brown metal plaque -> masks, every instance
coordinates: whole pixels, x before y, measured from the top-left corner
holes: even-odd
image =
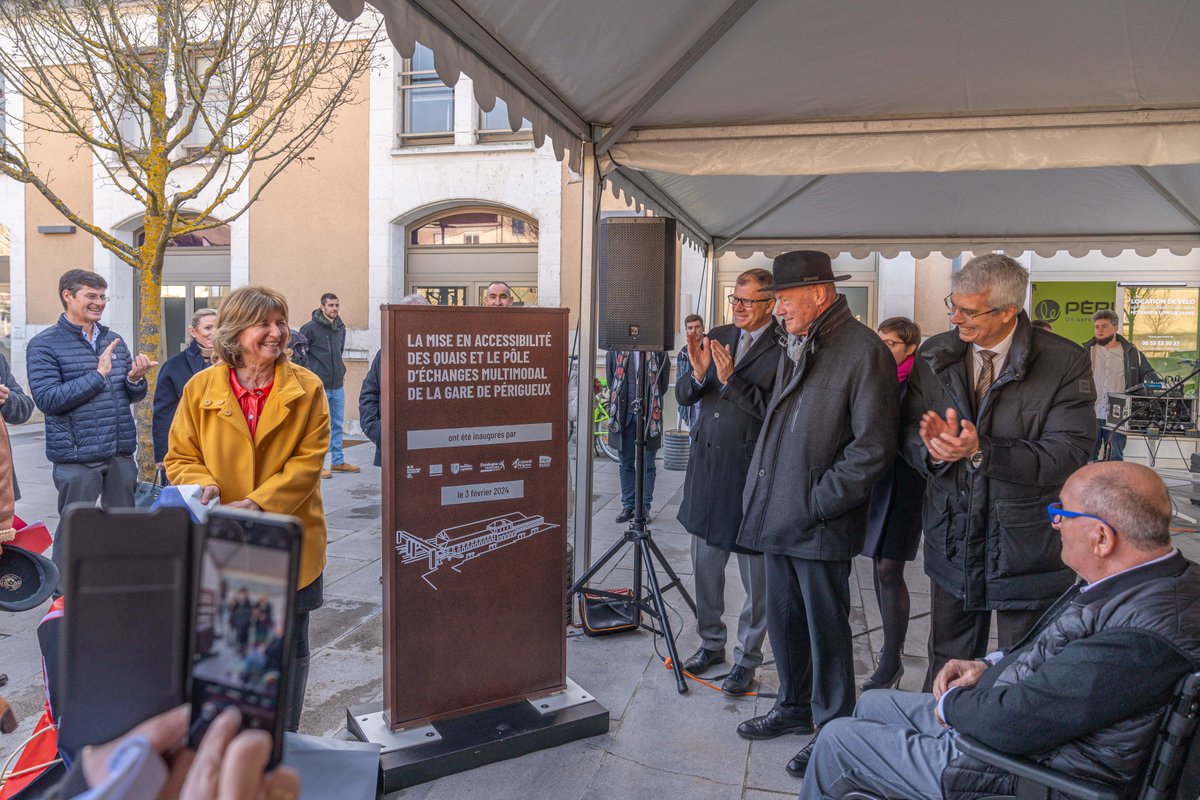
[[[383,307],[382,408],[384,635],[384,708],[393,730],[548,693],[565,688],[565,596],[567,486],[567,309],[434,307],[405,305]]]

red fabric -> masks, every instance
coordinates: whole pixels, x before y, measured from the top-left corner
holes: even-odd
[[[902,384],[907,380],[915,364],[915,353],[910,355],[902,362],[897,366],[897,373],[898,381]]]
[[[57,729],[47,695],[43,714],[35,726],[32,738],[19,755],[12,769],[15,774],[30,769],[28,773],[11,777],[0,789],[0,800],[9,800],[40,777],[53,761],[59,758],[57,747]],[[60,597],[53,602],[42,622],[63,616],[63,598]]]
[[[255,437],[258,422],[269,395],[273,387],[273,381],[259,389],[248,390],[241,386],[237,378],[235,370],[231,369],[229,374],[231,387],[239,403],[249,429],[252,438]]]

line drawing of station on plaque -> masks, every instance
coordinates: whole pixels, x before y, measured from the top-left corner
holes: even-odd
[[[435,592],[437,588],[430,577],[448,563],[455,572],[461,572],[461,567],[473,560],[560,526],[548,522],[540,515],[529,515],[519,512],[512,513],[490,517],[441,530],[434,537],[422,538],[403,530],[396,531],[396,551],[403,564],[425,562],[428,569],[421,577]]]

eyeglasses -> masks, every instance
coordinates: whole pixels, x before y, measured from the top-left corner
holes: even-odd
[[[1113,525],[1103,518],[1095,515],[1080,512],[1070,511],[1063,508],[1061,502],[1055,502],[1048,504],[1046,510],[1052,526],[1058,528],[1064,518],[1088,518],[1100,521],[1115,532],[1117,529]]]
[[[981,311],[976,311],[956,306],[952,301],[952,295],[949,295],[944,298],[944,304],[947,310],[948,316],[952,317],[957,313],[967,318],[972,319],[985,315],[1001,311],[1000,307],[995,307]]]
[[[772,298],[762,299],[757,299],[739,298],[732,294],[728,296],[728,301],[733,307],[737,308],[752,309],[755,304],[772,302]]]
[[[107,295],[85,294],[83,296],[85,300],[92,302],[107,302],[111,299]]]

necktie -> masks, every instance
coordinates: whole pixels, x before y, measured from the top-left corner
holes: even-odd
[[[734,367],[738,365],[744,356],[752,348],[752,340],[750,332],[742,330],[734,359]]]
[[[983,363],[975,386],[976,406],[977,411],[981,408],[984,398],[995,379],[994,360],[997,355],[994,351],[986,350],[981,350],[980,355],[983,359]]]

